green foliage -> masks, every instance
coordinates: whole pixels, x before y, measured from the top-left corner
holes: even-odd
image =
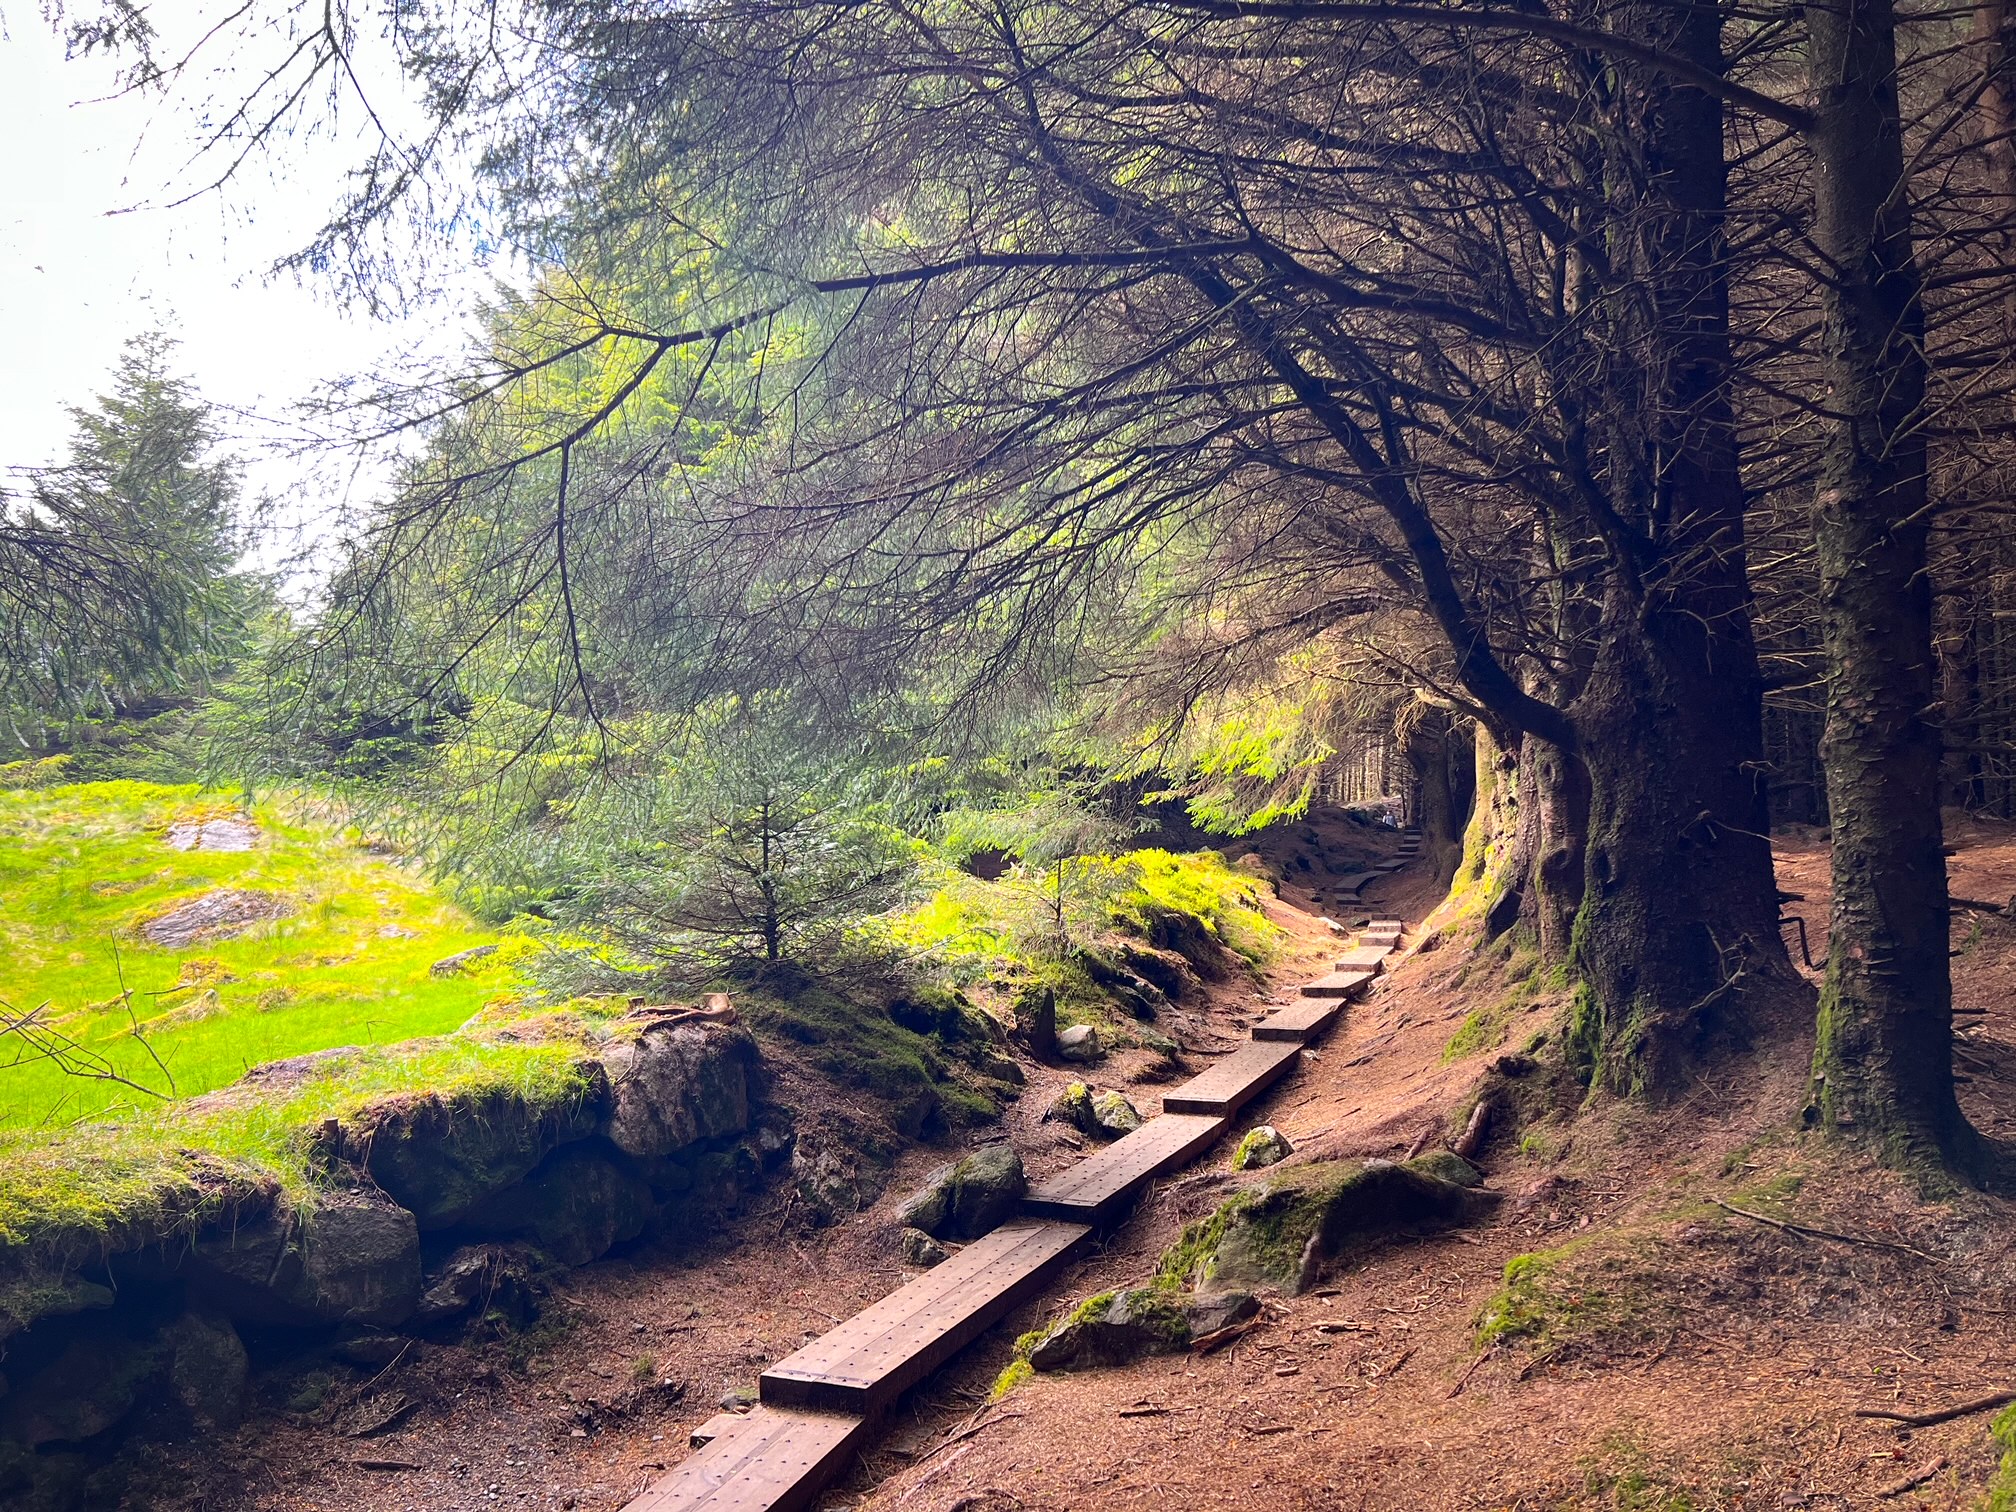
[[[2016,1512],[2016,1405],[2003,1410],[1992,1422],[1990,1431],[1992,1439],[2001,1451],[2001,1456],[1982,1508],[1982,1512]]]
[[[518,937],[467,975],[433,977],[432,963],[476,945],[499,943],[406,867],[359,847],[301,796],[268,800],[248,811],[260,833],[249,851],[174,850],[165,842],[170,826],[237,814],[238,807],[196,787],[117,782],[0,791],[0,994],[19,1013],[46,1004],[44,1020],[131,1078],[158,1091],[169,1091],[156,1054],[185,1097],[233,1081],[251,1064],[339,1045],[388,1043],[450,1030],[519,982],[514,965],[537,947]],[[0,1040],[0,1126],[30,1126],[132,1108],[153,1100],[112,1081],[80,1080],[44,1059],[11,1064],[18,1041]],[[273,894],[291,911],[232,936],[174,948],[151,944],[139,926],[181,904],[222,887]]]
[[[0,716],[31,747],[71,738],[73,722],[199,691],[243,646],[244,628],[264,590],[234,569],[242,546],[235,505],[239,485],[236,462],[214,457],[217,439],[208,407],[188,383],[169,372],[174,342],[159,333],[138,337],[124,349],[109,389],[92,407],[71,410],[75,433],[65,463],[32,476],[27,500],[0,499]]]

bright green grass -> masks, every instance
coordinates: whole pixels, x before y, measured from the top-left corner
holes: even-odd
[[[197,787],[110,782],[0,791],[0,997],[18,1012],[47,1003],[46,1017],[134,1080],[166,1091],[166,1079],[134,1036],[119,995],[122,975],[143,1033],[184,1097],[225,1085],[262,1062],[341,1045],[378,1045],[449,1032],[518,983],[507,948],[471,976],[432,978],[428,967],[448,954],[497,940],[405,866],[361,849],[299,796],[258,803],[252,815],[263,835],[249,852],[175,851],[163,839],[175,820],[235,813],[238,805]],[[17,1045],[0,1038],[0,1129],[70,1124],[81,1118],[148,1108],[154,1101],[121,1085],[72,1077],[45,1061],[9,1065]],[[167,909],[222,886],[277,892],[296,905],[292,913],[233,937],[171,950],[149,944],[139,925]]]

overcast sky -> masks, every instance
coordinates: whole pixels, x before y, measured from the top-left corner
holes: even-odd
[[[439,346],[461,328],[453,310],[482,284],[472,268],[463,296],[402,325],[344,311],[323,290],[267,278],[272,261],[306,242],[334,199],[348,152],[341,141],[290,143],[281,164],[256,166],[224,193],[206,195],[179,209],[123,209],[167,200],[189,185],[190,96],[208,91],[220,98],[231,88],[227,59],[198,75],[179,101],[117,94],[113,66],[102,60],[71,60],[29,6],[5,6],[0,48],[0,268],[0,469],[40,466],[60,458],[70,430],[65,408],[99,392],[124,340],[157,325],[181,339],[181,365],[211,401],[237,412],[227,420],[260,492],[321,494],[299,499],[304,518],[328,502],[329,479],[304,486],[299,466],[261,452],[291,404],[327,380],[367,368],[387,353],[421,340]],[[193,21],[212,6],[189,0],[168,10]],[[389,66],[372,88],[396,94]]]

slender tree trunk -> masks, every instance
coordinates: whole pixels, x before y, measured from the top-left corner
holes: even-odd
[[[1423,850],[1433,867],[1438,885],[1447,886],[1454,877],[1461,858],[1465,823],[1468,816],[1468,788],[1460,793],[1452,777],[1453,721],[1445,709],[1428,709],[1408,731],[1404,754],[1413,775],[1416,809],[1414,816],[1422,838]],[[1472,760],[1468,741],[1464,741],[1460,766],[1467,777]]]
[[[1952,1076],[1948,906],[1939,802],[1940,736],[1932,721],[1935,693],[1924,442],[1919,426],[1925,384],[1924,325],[1904,181],[1893,14],[1889,0],[1858,0],[1853,6],[1817,5],[1808,8],[1809,56],[1816,105],[1814,241],[1826,264],[1824,362],[1830,418],[1819,488],[1816,535],[1829,680],[1825,756],[1833,839],[1830,941],[1814,1064],[1813,1117],[1908,1167],[1971,1161],[1976,1142],[1958,1107]]]
[[[1625,316],[1618,337],[1637,361],[1643,396],[1635,403],[1621,390],[1611,440],[1615,508],[1657,544],[1656,557],[1638,564],[1620,552],[1604,590],[1594,667],[1571,712],[1589,782],[1586,874],[1571,958],[1580,982],[1571,1040],[1591,1080],[1621,1092],[1661,1096],[1691,1086],[1690,1067],[1718,1043],[1741,1038],[1793,982],[1778,935],[1763,778],[1762,683],[1751,629],[1742,490],[1729,389],[1732,369],[1723,228],[1726,206],[1723,106],[1704,92],[1620,69],[1631,110],[1615,151],[1634,155],[1616,170],[1621,249],[1640,263],[1647,313]],[[1616,23],[1635,39],[1721,73],[1720,13],[1715,6],[1621,5]]]

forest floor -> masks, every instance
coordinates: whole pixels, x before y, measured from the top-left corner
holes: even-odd
[[[1494,1140],[1479,1161],[1505,1201],[1479,1228],[1385,1246],[1304,1295],[1272,1301],[1264,1325],[1218,1353],[1033,1380],[986,1406],[1015,1336],[1092,1293],[1145,1280],[1183,1225],[1223,1199],[1237,1131],[1272,1121],[1305,1157],[1396,1155],[1459,1108],[1485,1066],[1553,1020],[1559,1003],[1516,956],[1478,957],[1448,941],[1408,952],[1330,1039],[1193,1168],[1163,1184],[1062,1282],[917,1390],[825,1505],[880,1512],[1205,1508],[1970,1508],[1979,1505],[1999,1458],[1985,1411],[1905,1433],[1856,1409],[1932,1410],[2016,1386],[2016,1206],[1974,1193],[1937,1199],[1797,1131],[1805,1068],[1793,1043],[1659,1111],[1593,1103]],[[823,1232],[793,1227],[780,1195],[714,1233],[637,1246],[566,1278],[530,1335],[415,1350],[391,1369],[419,1407],[390,1433],[353,1440],[273,1402],[231,1440],[203,1445],[201,1475],[171,1449],[159,1467],[160,1504],[214,1512],[472,1512],[476,1508],[615,1509],[686,1453],[688,1432],[773,1361],[905,1281],[892,1210],[945,1149],[913,1149],[874,1208]],[[1956,1002],[1976,1008],[1963,1039],[1966,1110],[1985,1131],[2016,1132],[2016,922],[1969,908],[1956,911]],[[1272,916],[1289,938],[1265,985],[1231,977],[1171,1032],[1202,1062],[1332,954],[1320,868],[1288,874]],[[1040,1117],[1070,1072],[1037,1065],[1005,1124],[1036,1177],[1080,1157],[1079,1137]],[[2016,892],[2016,829],[1956,825],[1955,896],[1996,903]],[[1799,894],[1815,960],[1824,954],[1825,846],[1790,838],[1780,846],[1781,885]],[[1419,867],[1369,890],[1374,912],[1420,922],[1438,900]],[[1152,1102],[1151,1057],[1107,1061],[1094,1079]],[[1804,1236],[1718,1204],[1844,1235]],[[1510,1321],[1495,1344],[1479,1343],[1483,1317]]]

